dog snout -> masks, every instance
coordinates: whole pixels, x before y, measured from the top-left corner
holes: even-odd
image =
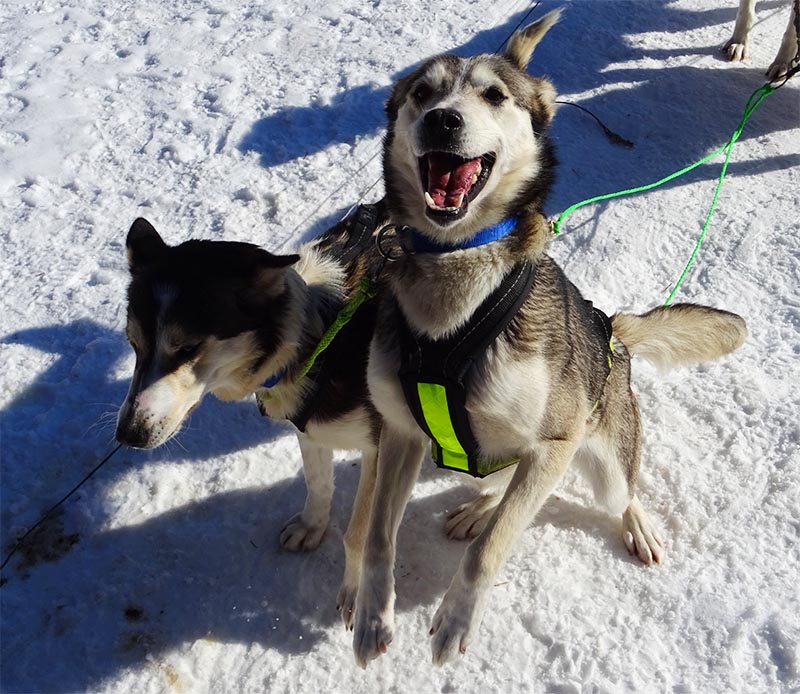
[[[429,111],[424,118],[424,123],[426,128],[432,135],[451,136],[456,134],[460,131],[464,124],[462,116],[456,110],[440,108]]]
[[[124,445],[135,448],[148,448],[149,434],[145,427],[141,423],[128,420],[122,420],[117,424],[116,435],[116,440]]]

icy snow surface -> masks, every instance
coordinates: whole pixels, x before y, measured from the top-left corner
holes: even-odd
[[[798,593],[800,353],[800,127],[798,78],[763,102],[737,145],[709,237],[678,298],[739,311],[748,321],[751,336],[740,351],[716,363],[660,374],[638,363],[633,372],[646,432],[640,495],[669,538],[667,561],[646,569],[626,555],[618,521],[595,508],[585,482],[570,473],[519,543],[499,578],[477,640],[460,661],[441,670],[432,668],[426,629],[465,546],[443,538],[444,515],[472,494],[461,478],[426,465],[399,534],[397,634],[388,654],[361,672],[334,607],[343,565],[341,541],[359,472],[353,454],[340,455],[333,522],[319,550],[296,556],[277,549],[281,524],[301,506],[304,492],[299,452],[289,427],[261,420],[252,401],[226,405],[208,397],[177,440],[152,453],[121,451],[3,571],[1,690],[137,692],[790,692],[800,688]],[[342,0],[189,1],[10,0],[0,6],[0,180],[2,484],[3,551],[111,448],[114,412],[124,395],[133,359],[124,337],[125,232],[136,215],[148,217],[172,244],[193,237],[257,242],[272,250],[288,248],[338,219],[379,178],[383,104],[391,82],[433,52],[493,52],[530,8],[526,1],[430,0],[424,3]],[[562,96],[593,109],[608,125],[637,143],[633,151],[610,144],[588,115],[562,106],[552,130],[560,158],[559,181],[546,209],[552,214],[585,197],[655,180],[724,143],[779,46],[789,3],[760,1],[748,62],[729,65],[717,51],[732,33],[736,0],[543,1],[533,16],[563,5],[565,14],[534,55],[531,72],[550,76]],[[661,302],[690,254],[722,163],[716,160],[653,193],[585,208],[573,215],[550,250],[582,290],[604,310],[646,309]]]

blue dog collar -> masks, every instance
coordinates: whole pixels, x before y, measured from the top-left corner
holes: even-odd
[[[275,386],[284,376],[286,372],[286,368],[280,370],[268,378],[261,386],[263,388],[271,388]]]
[[[484,245],[500,239],[511,233],[517,226],[518,218],[512,217],[501,221],[495,225],[483,229],[469,239],[453,244],[435,242],[415,229],[409,228],[409,237],[413,253],[443,253],[472,248]]]

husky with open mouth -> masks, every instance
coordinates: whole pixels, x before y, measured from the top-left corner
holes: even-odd
[[[236,400],[256,392],[263,415],[292,421],[297,426],[307,490],[304,509],[288,521],[279,538],[283,547],[293,551],[317,548],[327,527],[333,490],[332,449],[361,450],[361,476],[350,522],[344,537],[346,562],[344,580],[337,599],[346,627],[351,627],[364,536],[372,493],[380,418],[367,397],[366,360],[375,320],[375,302],[362,306],[304,377],[301,371],[344,302],[358,290],[362,277],[372,273],[380,257],[369,238],[384,209],[365,206],[355,215],[299,249],[298,255],[274,255],[250,243],[192,240],[170,247],[144,218],[134,221],[126,241],[131,277],[128,293],[127,335],[137,358],[127,397],[119,410],[116,439],[134,448],[154,448],[176,435],[185,419],[209,392],[223,400]],[[365,221],[363,212],[375,217]]]
[[[390,217],[397,226],[404,254],[386,269],[388,289],[382,300],[368,366],[369,393],[384,421],[378,448],[377,479],[356,604],[354,654],[361,667],[388,649],[394,630],[394,567],[396,533],[426,449],[432,445],[437,464],[482,476],[504,467],[512,475],[504,495],[486,495],[460,509],[454,522],[464,536],[480,531],[470,545],[435,615],[431,629],[433,661],[439,665],[464,652],[480,625],[489,590],[512,546],[575,458],[591,481],[597,500],[622,519],[622,536],[629,551],[648,564],[663,560],[664,543],[635,493],[640,453],[640,418],[630,384],[630,356],[638,354],[665,366],[717,358],[739,347],[747,335],[744,321],[734,314],[696,305],[663,306],[643,315],[618,314],[610,319],[590,305],[544,250],[552,233],[540,209],[553,177],[554,158],[545,133],[554,113],[555,89],[546,80],[529,76],[525,70],[535,46],[559,16],[552,12],[513,36],[504,55],[465,57],[436,56],[395,84],[387,104],[388,126],[384,152],[384,173]]]

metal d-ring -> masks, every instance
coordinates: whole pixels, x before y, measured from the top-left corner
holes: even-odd
[[[402,226],[398,228],[397,225],[389,224],[381,229],[376,236],[376,244],[379,252],[386,262],[396,262],[404,255],[414,255],[413,249],[408,248],[403,240],[404,236],[403,231],[408,227]]]

